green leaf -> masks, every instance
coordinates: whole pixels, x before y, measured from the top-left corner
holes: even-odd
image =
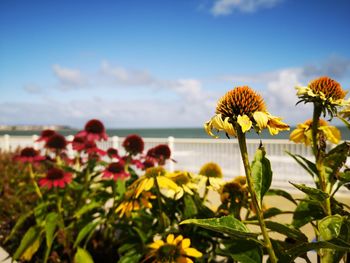
[[[186,194],[184,196],[184,218],[192,218],[198,214],[198,210],[196,205],[193,199],[190,195]]]
[[[297,205],[297,203],[293,197],[292,196],[292,195],[285,191],[280,189],[269,189],[269,191],[265,194],[269,196],[274,195],[281,196],[292,202]]]
[[[21,215],[18,219],[15,225],[12,229],[9,235],[5,240],[4,243],[7,243],[16,233],[19,229],[25,222],[33,213],[34,211],[32,210],[26,213]]]
[[[227,216],[225,216],[220,218],[200,219],[188,219],[181,222],[180,224],[192,224],[197,225],[204,228],[218,232],[227,234],[234,238],[243,239],[255,238],[259,235],[258,234],[249,232],[248,228],[240,221],[231,215]]]
[[[294,212],[292,225],[297,228],[299,228],[304,225],[312,221],[313,220],[322,219],[325,215],[323,210],[319,202],[308,200],[307,199],[301,201]]]
[[[224,244],[225,249],[218,249],[217,253],[224,256],[228,257],[232,257],[232,259],[241,263],[251,263],[262,262],[262,250],[260,245],[250,240],[233,240],[228,244]]]
[[[299,241],[307,242],[308,240],[308,239],[301,231],[297,229],[292,226],[290,226],[271,221],[265,221],[266,227],[273,231],[277,232],[291,238],[296,240]]]
[[[325,169],[327,176],[330,180],[335,180],[333,179],[345,163],[350,150],[350,143],[346,142],[343,143],[337,146],[327,153],[324,159],[324,165],[329,169]]]
[[[331,215],[333,216],[328,216],[319,221],[318,226],[321,238],[325,241],[327,241],[338,237],[343,223],[343,217],[339,215]]]
[[[312,199],[319,201],[323,201],[329,197],[329,195],[321,190],[316,188],[312,188],[307,186],[303,184],[295,184],[291,182],[290,182],[292,185],[306,194]]]
[[[126,191],[126,183],[124,179],[118,179],[117,182],[117,191],[120,196],[123,196]]]
[[[287,154],[291,156],[294,160],[308,172],[312,177],[314,179],[318,177],[318,172],[315,164],[304,157],[302,156],[293,154],[287,151],[286,152]]]
[[[38,238],[40,238],[41,230],[42,229],[38,226],[33,226],[31,227],[30,227],[23,237],[21,241],[19,246],[15,252],[13,256],[13,259],[16,260],[20,258],[25,251],[37,242]]]
[[[78,247],[77,250],[77,251],[74,257],[74,263],[94,263],[94,262],[91,256],[88,251],[82,248]]]
[[[252,179],[253,187],[256,193],[259,204],[261,207],[262,203],[263,197],[268,190],[271,185],[272,177],[272,173],[271,168],[270,161],[265,157],[266,153],[263,147],[261,147],[256,151],[254,159],[251,166]]]
[[[99,223],[99,221],[95,221],[97,222],[90,222],[81,229],[78,235],[76,240],[75,241],[73,246],[76,247],[77,247],[82,240],[91,232],[95,230]]]
[[[53,240],[55,231],[58,221],[58,214],[54,212],[51,212],[46,216],[45,225],[46,241],[47,247],[51,247]]]
[[[135,250],[131,250],[133,251],[130,251],[126,254],[121,257],[118,261],[118,263],[132,263],[139,262],[139,259],[140,261],[142,255],[136,251]]]
[[[77,218],[79,218],[84,214],[96,208],[97,208],[101,207],[101,203],[95,202],[93,201],[91,202],[87,204],[86,204],[77,211],[74,216]]]

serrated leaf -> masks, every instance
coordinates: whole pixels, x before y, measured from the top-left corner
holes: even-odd
[[[200,219],[188,219],[181,222],[180,224],[192,224],[211,230],[221,233],[224,233],[229,235],[234,238],[241,238],[246,239],[251,238],[255,238],[259,235],[255,233],[251,233],[248,229],[242,222],[235,218],[231,215],[227,216],[225,216],[220,218]]]
[[[101,203],[95,202],[93,201],[91,202],[87,204],[86,204],[77,211],[74,216],[77,218],[79,218],[84,214],[96,208],[97,208],[101,207]]]
[[[252,180],[254,190],[256,193],[257,198],[260,206],[262,205],[262,201],[265,194],[268,190],[271,185],[272,179],[272,174],[270,161],[265,157],[266,153],[263,147],[261,147],[256,151],[254,159],[251,166]]]
[[[328,216],[319,221],[318,226],[321,238],[325,241],[327,241],[338,237],[343,223],[343,217],[339,215],[331,215],[333,216]]]
[[[94,262],[91,256],[88,251],[82,248],[78,247],[77,250],[77,251],[74,257],[74,263],[94,263]]]
[[[292,202],[295,204],[297,204],[297,203],[293,197],[292,196],[292,195],[285,191],[280,189],[269,189],[269,190],[266,194],[266,195],[271,196],[271,195],[275,195],[283,197]]]
[[[73,247],[77,247],[82,240],[91,232],[95,230],[99,223],[99,221],[95,221],[97,222],[90,222],[81,229],[77,237],[77,238],[74,243]]]
[[[311,199],[319,201],[323,201],[329,197],[329,195],[321,190],[316,188],[312,188],[307,186],[303,184],[297,184],[290,182],[292,185],[309,196],[310,198]]]
[[[41,228],[38,226],[33,226],[29,228],[23,237],[21,241],[19,246],[15,252],[13,256],[14,261],[15,260],[19,259],[22,255],[29,247],[33,245],[40,236],[41,232]]]

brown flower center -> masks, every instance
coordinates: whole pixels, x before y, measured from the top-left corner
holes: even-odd
[[[144,149],[144,143],[143,139],[139,136],[135,134],[132,134],[125,138],[124,143],[123,141],[123,146],[128,153],[135,154],[142,153]]]
[[[246,115],[250,116],[253,113],[257,111],[265,111],[266,109],[264,102],[262,97],[249,87],[247,86],[240,86],[242,87],[237,87],[232,90],[228,91],[219,101],[216,108],[216,114],[222,114],[223,117],[236,117],[239,115]]]
[[[324,76],[314,80],[309,83],[309,86],[312,91],[317,94],[321,92],[324,94],[327,99],[331,98],[335,100],[342,99],[346,96],[346,92],[344,91],[339,83],[332,79],[328,77]]]
[[[115,163],[110,163],[107,168],[108,171],[114,174],[117,174],[123,171],[124,170],[124,166],[122,164],[114,162]]]
[[[20,156],[25,157],[34,157],[38,155],[38,153],[34,148],[30,147],[27,147],[25,148],[21,151]]]
[[[47,141],[45,146],[48,148],[60,150],[65,149],[67,143],[65,137],[59,134],[55,134],[50,137],[49,137],[48,141]]]
[[[96,119],[95,119],[88,121],[85,126],[85,131],[89,132],[90,133],[99,134],[104,132],[105,130],[105,128],[102,122]]]
[[[47,178],[50,180],[55,180],[62,179],[64,177],[64,173],[63,170],[56,168],[52,168],[48,170],[47,174]]]

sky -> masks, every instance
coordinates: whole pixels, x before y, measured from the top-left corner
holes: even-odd
[[[98,0],[52,1],[26,0],[0,0],[0,125],[50,124],[67,125],[80,129],[88,119],[99,118],[108,128],[181,127],[200,127],[214,115],[216,102],[229,90],[237,86],[248,85],[263,96],[270,113],[293,125],[312,117],[312,108],[302,105],[296,106],[295,85],[306,85],[315,78],[326,75],[338,81],[346,91],[350,89],[350,1],[346,0],[149,0]]]

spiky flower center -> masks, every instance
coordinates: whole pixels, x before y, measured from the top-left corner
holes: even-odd
[[[124,143],[123,141],[123,146],[128,153],[135,154],[142,153],[144,149],[144,142],[142,138],[139,135],[133,134],[125,138]]]
[[[169,159],[171,155],[171,151],[168,145],[164,144],[163,144],[156,146],[154,149],[154,153],[156,157],[161,157],[165,159]]]
[[[332,79],[328,77],[324,76],[314,80],[309,83],[310,88],[315,94],[319,94],[321,92],[325,95],[326,99],[332,98],[334,100],[342,99],[346,96],[346,92],[344,91],[339,83]]]
[[[55,134],[51,136],[46,143],[46,147],[49,148],[54,149],[61,150],[65,148],[67,143],[65,137],[59,134]]]
[[[267,111],[262,97],[249,87],[247,86],[240,86],[242,87],[237,87],[232,90],[228,91],[219,101],[216,108],[216,114],[222,114],[223,117],[235,118],[239,115],[246,115],[251,116],[254,112],[259,111]]]
[[[39,154],[38,153],[34,148],[30,147],[27,147],[25,148],[21,151],[20,156],[25,157],[35,157]]]
[[[176,175],[173,179],[177,185],[185,185],[191,182],[190,177],[185,173],[180,173]]]
[[[114,174],[116,174],[122,172],[124,170],[124,166],[120,163],[115,162],[111,163],[110,163],[107,168],[108,171]]]
[[[91,119],[93,120],[88,121],[85,126],[85,131],[86,131],[90,133],[99,134],[104,132],[105,130],[105,128],[102,122],[96,119]]]
[[[181,256],[181,254],[178,247],[174,245],[170,244],[165,244],[158,249],[157,258],[159,261],[160,262],[174,262],[177,258]]]
[[[47,175],[47,179],[52,180],[58,180],[64,178],[64,174],[63,170],[56,168],[50,168],[52,169],[48,170]]]
[[[215,163],[208,163],[204,165],[203,165],[201,169],[200,170],[199,174],[203,175],[207,177],[212,177],[221,178],[223,177],[222,172],[222,171],[219,165]]]

